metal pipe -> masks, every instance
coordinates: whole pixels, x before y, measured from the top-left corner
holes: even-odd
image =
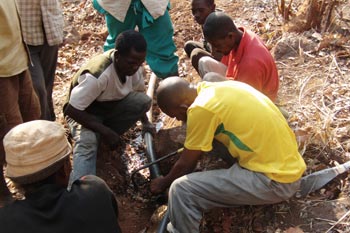
[[[157,231],[157,233],[163,233],[167,232],[166,229],[167,229],[167,225],[169,222],[169,211],[167,210],[164,215],[158,226]]]
[[[155,85],[157,78],[157,77],[152,71],[148,85],[148,88],[146,94],[153,100],[154,91]],[[146,114],[148,118],[148,120],[152,123],[153,123],[153,119],[152,114],[153,110],[153,106],[151,103],[151,106],[149,110]]]
[[[154,151],[153,146],[153,136],[149,133],[145,132],[144,138],[146,146],[146,152],[149,160],[152,165],[153,163],[153,165],[149,167],[151,176],[151,180],[158,177],[162,175],[161,174],[158,166],[155,161],[157,161]],[[153,100],[154,89],[157,76],[152,72],[149,82],[148,86],[147,95]],[[168,222],[168,211],[167,211],[160,224],[157,231],[161,233],[165,232],[166,226]],[[147,113],[148,120],[152,123],[153,119],[152,118],[152,110],[153,112],[152,105],[151,105],[150,109]]]
[[[154,151],[153,142],[153,137],[151,133],[147,132],[144,135],[144,139],[146,147],[146,155],[150,163],[156,160],[156,156]],[[157,77],[156,76],[152,71],[148,85],[147,93],[146,93],[153,101],[154,90]],[[150,170],[151,179],[157,178],[157,177],[161,176],[160,170],[158,165],[153,165],[149,168]],[[153,111],[152,104],[149,110],[146,114],[148,119],[151,123],[153,122],[152,111]]]
[[[156,160],[156,156],[154,152],[153,141],[153,137],[151,133],[147,132],[144,135],[144,139],[146,147],[146,154],[148,159],[151,163]],[[150,168],[149,166],[151,179],[157,178],[157,177],[161,176],[161,173],[158,165],[154,163]]]
[[[141,170],[142,170],[151,166],[152,165],[157,163],[170,157],[182,152],[184,149],[185,148],[181,148],[168,154],[158,159],[157,159],[150,163],[143,165],[145,166],[140,167],[132,172],[131,175],[131,179],[135,190],[136,189],[137,191],[137,187],[138,187],[134,178],[135,174]]]

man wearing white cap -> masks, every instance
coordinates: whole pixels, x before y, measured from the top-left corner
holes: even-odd
[[[6,155],[7,166],[5,175],[12,180],[17,188],[22,191],[25,199],[17,201],[0,209],[0,224],[2,233],[13,232],[34,232],[38,233],[55,232],[82,232],[86,233],[98,232],[111,233],[121,232],[118,222],[118,206],[113,194],[104,181],[95,176],[85,176],[73,183],[71,191],[67,192],[67,188],[71,167],[69,157],[71,153],[71,147],[65,136],[65,130],[59,123],[42,120],[37,120],[18,125],[6,134],[3,141]]]

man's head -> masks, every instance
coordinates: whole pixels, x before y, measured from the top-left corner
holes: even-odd
[[[232,49],[237,49],[239,44],[242,37],[242,32],[237,28],[232,20],[229,16],[222,12],[212,12],[207,18],[204,24],[203,29],[204,36],[206,39],[212,46],[215,51],[223,54],[228,55]]]
[[[177,77],[170,77],[160,82],[159,86],[157,89],[157,101],[158,105],[162,111],[170,117],[174,117],[181,121],[185,121],[186,123],[187,117],[187,111],[188,107],[192,104],[194,100],[197,95],[196,89],[192,87],[187,81],[181,78]]]
[[[115,53],[115,65],[117,69],[117,72],[127,76],[133,75],[135,73],[145,60],[146,55],[147,45],[146,41],[143,36],[139,32],[132,30],[128,30],[119,34],[116,39],[115,48],[116,52]]]
[[[203,25],[206,19],[209,14],[215,11],[215,5],[214,0],[192,0],[192,13],[196,22],[201,25]]]
[[[6,170],[6,176],[18,184],[23,185],[38,182],[47,178],[62,168],[69,158],[71,151],[71,147],[65,135],[65,131],[61,124],[54,122],[42,120],[36,120],[18,125],[9,131],[5,136],[3,140],[7,165]]]

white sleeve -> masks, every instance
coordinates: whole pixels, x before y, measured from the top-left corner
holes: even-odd
[[[98,81],[99,80],[92,75],[88,73],[85,73],[78,78],[78,82],[79,84],[72,89],[69,102],[70,105],[79,110],[84,111],[91,103],[97,99],[97,98],[101,93],[100,87]]]

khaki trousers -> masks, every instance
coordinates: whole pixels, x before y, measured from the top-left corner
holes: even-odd
[[[293,183],[281,183],[271,180],[263,174],[244,169],[236,163],[228,169],[223,169],[198,172],[192,173],[179,178],[173,182],[170,188],[169,193],[168,209],[171,222],[168,225],[168,231],[172,232],[189,233],[199,232],[199,227],[202,216],[202,212],[217,207],[236,207],[242,205],[258,205],[278,203],[286,200],[293,196],[299,188],[300,184],[300,180]]]

